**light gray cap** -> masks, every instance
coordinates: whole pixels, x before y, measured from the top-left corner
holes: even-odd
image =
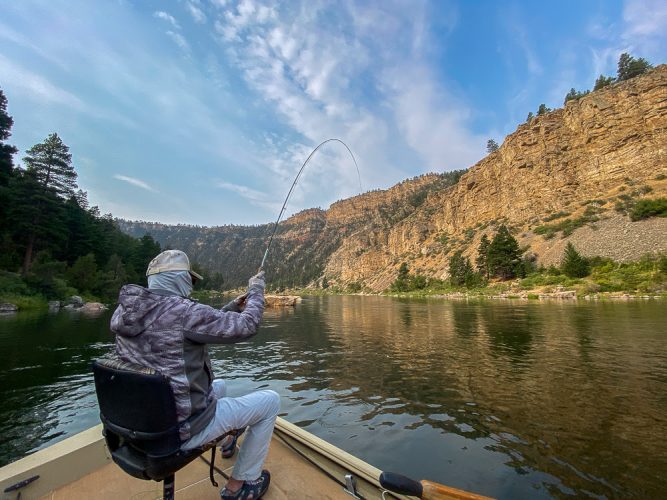
[[[201,280],[204,278],[197,273],[191,270],[190,262],[187,256],[183,251],[177,250],[165,250],[150,261],[145,275],[147,276],[168,271],[188,271],[190,275],[197,279]]]

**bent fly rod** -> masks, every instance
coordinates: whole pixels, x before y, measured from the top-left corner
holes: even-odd
[[[332,142],[338,142],[346,148],[350,155],[354,163],[358,175],[360,194],[362,190],[359,169],[354,155],[350,149],[341,139],[332,138],[324,141],[317,146],[310,154],[303,163],[294,180],[285,199],[277,219],[275,223],[265,252],[260,265],[260,270],[263,268],[275,235],[280,221],[286,209],[288,202],[301,175],[307,165],[318,150],[327,143]]]

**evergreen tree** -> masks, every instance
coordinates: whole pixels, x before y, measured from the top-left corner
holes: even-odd
[[[490,243],[488,236],[484,234],[481,239],[480,244],[478,248],[478,254],[476,262],[477,270],[484,278],[488,279],[490,275],[489,271],[488,258],[489,249]]]
[[[403,262],[399,268],[398,275],[396,279],[393,283],[391,288],[395,291],[405,291],[409,290],[410,285],[409,272],[409,268],[407,263]]]
[[[596,91],[601,89],[613,83],[615,79],[611,76],[607,77],[603,76],[605,75],[601,75],[596,79],[593,90]]]
[[[529,123],[534,117],[533,113],[531,112],[529,112],[527,116],[526,121],[527,122]]]
[[[450,283],[455,286],[460,286],[465,283],[464,266],[464,259],[460,250],[454,253],[449,259],[449,265]]]
[[[645,73],[653,67],[648,61],[643,58],[636,59],[627,53],[623,53],[619,58],[617,72],[618,81],[623,81]]]
[[[487,153],[491,153],[496,152],[499,148],[499,146],[495,140],[491,139],[490,138],[487,142]]]
[[[565,103],[566,103],[570,100],[577,100],[586,95],[590,93],[590,91],[588,90],[581,92],[580,92],[573,88],[571,88],[571,89],[565,97],[564,102]]]
[[[131,264],[136,274],[140,279],[140,284],[147,285],[147,281],[145,276],[145,272],[151,260],[162,251],[161,250],[159,243],[155,241],[150,234],[145,234],[139,241],[131,257]]]
[[[72,267],[67,271],[68,282],[80,291],[92,292],[98,286],[97,265],[95,257],[92,253],[78,258]]]
[[[539,107],[537,113],[538,117],[539,116],[543,115],[551,111],[551,109],[547,107],[543,102]]]
[[[41,185],[46,188],[51,188],[59,196],[66,199],[75,195],[77,175],[71,163],[71,155],[68,148],[56,133],[53,133],[43,142],[36,145],[27,151],[24,160],[28,171],[33,173]]]
[[[474,283],[474,276],[475,274],[471,264],[469,258],[463,256],[461,251],[459,250],[452,255],[449,260],[450,281],[453,286],[461,286],[463,285],[470,286]]]
[[[37,178],[34,171],[19,171],[13,175],[10,184],[10,191],[9,218],[12,222],[14,240],[23,248],[23,260],[22,271],[25,276],[30,269],[36,249],[52,249],[58,247],[67,233],[64,221],[64,206],[54,190],[44,187]]]
[[[17,151],[16,147],[4,143],[11,135],[11,128],[13,125],[13,118],[7,114],[7,100],[0,88],[0,231],[3,231],[8,225],[8,219],[7,214],[9,203],[9,190],[8,185],[13,172],[13,156]]]
[[[0,186],[7,186],[13,170],[13,156],[17,151],[16,147],[4,143],[11,135],[11,129],[13,125],[13,118],[7,112],[7,100],[2,90],[0,88]]]
[[[521,252],[517,241],[511,234],[505,225],[501,225],[491,243],[488,252],[488,263],[490,274],[505,279],[509,279],[513,278],[518,274],[521,264]]]
[[[590,265],[587,259],[581,256],[571,242],[568,242],[564,252],[563,258],[561,262],[561,270],[566,276],[574,278],[581,278],[590,275]]]

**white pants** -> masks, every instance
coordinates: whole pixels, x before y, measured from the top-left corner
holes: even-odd
[[[212,389],[217,400],[215,416],[203,430],[183,444],[182,449],[191,449],[205,444],[216,439],[230,430],[248,428],[245,433],[245,438],[239,452],[232,475],[233,479],[244,480],[254,480],[260,477],[262,466],[268,453],[269,446],[280,405],[279,395],[275,391],[269,390],[257,391],[241,397],[236,398],[226,397],[226,386],[223,380],[217,379],[212,382]]]

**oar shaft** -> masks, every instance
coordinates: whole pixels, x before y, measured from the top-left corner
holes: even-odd
[[[491,500],[490,497],[483,496],[468,492],[464,490],[453,488],[437,483],[425,480],[420,481],[422,488],[422,494],[421,498],[425,500]]]
[[[490,498],[440,484],[435,482],[424,480],[420,481],[416,481],[400,474],[389,472],[383,472],[380,476],[380,485],[390,491],[400,494],[414,496],[426,500],[491,500]]]

